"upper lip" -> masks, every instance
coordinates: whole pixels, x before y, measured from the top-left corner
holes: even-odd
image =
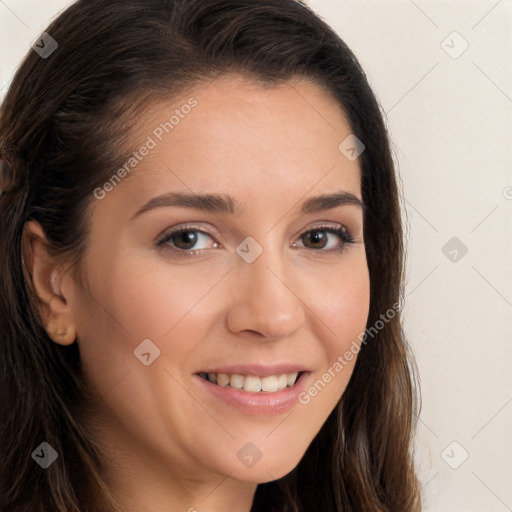
[[[275,363],[266,365],[246,364],[235,364],[227,366],[217,367],[208,369],[204,369],[197,373],[219,373],[231,375],[235,374],[259,376],[266,376],[286,374],[309,371],[304,365],[293,363]]]

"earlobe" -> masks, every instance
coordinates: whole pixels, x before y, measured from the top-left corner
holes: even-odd
[[[63,345],[70,345],[75,342],[76,338],[76,330],[73,323],[67,322],[63,319],[61,319],[59,324],[58,319],[51,317],[49,322],[46,327],[48,334],[53,341],[58,344]]]
[[[70,305],[61,292],[60,281],[61,275],[55,269],[55,264],[48,255],[45,233],[39,223],[29,220],[25,225],[23,236],[23,263],[27,276],[31,280],[34,291],[39,299],[40,315],[47,333],[54,342],[63,345],[70,345],[76,340],[76,328],[71,314]]]

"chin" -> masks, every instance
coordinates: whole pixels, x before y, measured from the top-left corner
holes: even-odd
[[[296,468],[302,458],[303,454],[297,455],[292,454],[286,458],[275,455],[264,457],[264,456],[250,467],[243,467],[243,464],[237,465],[233,468],[230,477],[240,481],[258,484],[266,483],[280,479],[287,475]]]

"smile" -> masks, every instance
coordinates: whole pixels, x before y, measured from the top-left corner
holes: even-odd
[[[206,400],[214,398],[216,402],[250,416],[266,417],[287,413],[292,408],[300,404],[298,398],[307,386],[310,380],[311,372],[294,364],[283,364],[272,367],[264,366],[237,365],[233,367],[210,371],[195,373],[195,381],[199,387],[200,393],[204,394]]]
[[[254,393],[267,393],[281,391],[294,386],[302,372],[287,373],[276,375],[269,375],[262,377],[251,375],[201,372],[197,374],[202,378],[212,383],[224,388],[232,388]]]

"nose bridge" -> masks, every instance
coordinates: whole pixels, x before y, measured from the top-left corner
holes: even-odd
[[[258,332],[269,338],[285,337],[297,330],[304,323],[305,317],[303,304],[294,291],[295,280],[294,276],[298,275],[286,260],[278,243],[269,247],[261,247],[259,255],[251,262],[242,256],[237,263],[235,271],[238,290],[234,294],[235,299],[230,309],[229,316],[230,328],[235,331],[249,330]],[[258,248],[249,245],[248,253]],[[241,244],[241,248],[247,249],[248,247]]]

